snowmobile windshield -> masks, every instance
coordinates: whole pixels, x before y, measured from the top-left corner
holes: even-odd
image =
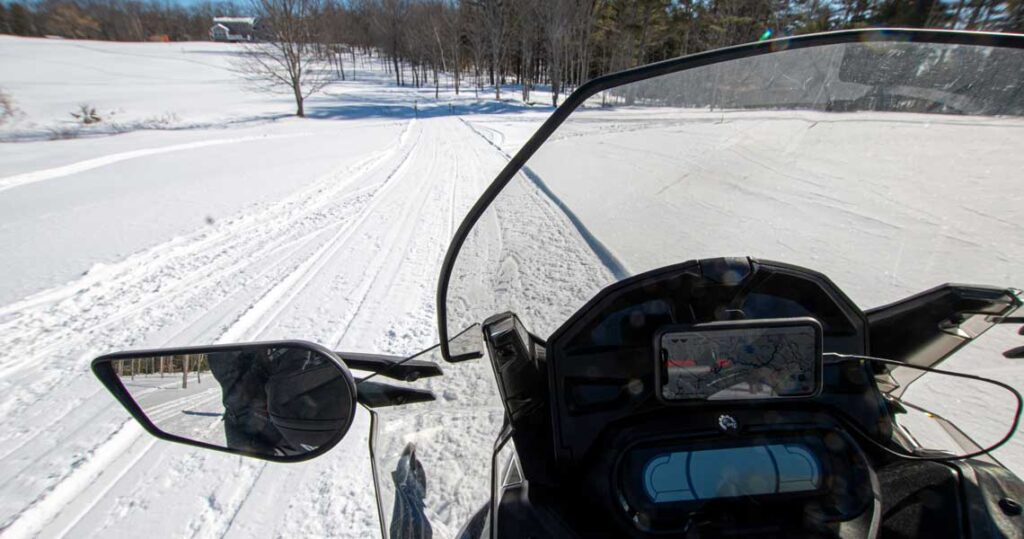
[[[545,339],[604,287],[638,273],[694,259],[747,256],[796,264],[823,272],[864,309],[885,304],[945,282],[965,282],[1012,286],[1024,283],[1024,236],[1017,213],[1022,204],[1021,173],[1024,169],[1024,51],[1020,37],[946,32],[861,31],[764,42],[670,61],[598,79],[577,90],[519,152],[463,223],[439,285],[441,336],[451,336],[498,313],[514,312],[532,334]],[[480,132],[514,131],[515,125],[472,119]]]
[[[499,313],[514,312],[525,330],[545,340],[605,287],[640,273],[694,259],[749,256],[800,265],[826,274],[862,308],[880,306],[942,283],[959,282],[1012,286],[1024,283],[1024,239],[1016,213],[1024,200],[1019,178],[1024,168],[1024,40],[1020,37],[962,33],[867,30],[764,42],[687,57],[597,79],[576,90],[512,159],[462,222],[447,253],[438,289],[441,346],[411,357],[443,364],[444,374],[408,383],[426,392],[402,405],[374,408],[371,444],[384,535],[454,535],[462,526],[483,526],[484,510],[512,449],[506,415],[490,361],[458,361],[484,358],[481,329]],[[469,126],[510,155],[522,138],[521,117],[464,116]],[[996,437],[1006,431],[1006,421],[991,422]],[[1017,343],[985,351],[994,356]]]

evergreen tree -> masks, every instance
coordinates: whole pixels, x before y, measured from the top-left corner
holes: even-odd
[[[9,17],[8,11],[5,5],[0,1],[0,34],[6,34],[11,32],[8,21]]]
[[[22,3],[14,3],[9,5],[8,24],[11,34],[22,36],[31,36],[36,34],[32,18],[32,14]]]

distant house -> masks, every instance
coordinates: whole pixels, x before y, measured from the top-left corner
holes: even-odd
[[[215,17],[209,32],[211,40],[219,42],[245,42],[254,40],[254,34],[255,18],[249,17]]]

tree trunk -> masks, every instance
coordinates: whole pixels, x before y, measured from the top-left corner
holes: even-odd
[[[500,66],[496,65],[495,53],[492,57],[491,64],[491,81],[495,88],[495,100],[501,100],[501,94]]]
[[[458,54],[458,45],[456,45],[454,59],[453,71],[454,73],[454,83],[455,93],[458,97],[460,88],[460,72],[461,66]]]
[[[294,92],[296,103],[296,115],[299,117],[305,117],[304,110],[304,99],[302,96],[300,88],[297,86],[294,87]]]
[[[401,87],[402,84],[400,70],[397,54],[393,54],[392,56],[396,77],[396,84]]]

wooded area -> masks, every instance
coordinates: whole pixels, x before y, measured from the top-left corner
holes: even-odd
[[[762,38],[868,26],[932,27],[1024,32],[1024,0],[427,0],[257,0],[251,3],[202,3],[186,8],[170,2],[105,0],[41,0],[37,2],[0,4],[0,32],[113,40],[205,40],[214,15],[256,15],[258,32],[264,42],[282,42],[285,30],[273,27],[282,12],[301,13],[302,32],[288,31],[315,42],[313,49],[319,61],[329,61],[338,79],[344,77],[345,54],[383,54],[397,85],[452,87],[456,92],[490,90],[500,99],[503,84],[514,84],[526,102],[537,85],[549,87],[554,103],[571,88],[594,76],[641,64]],[[277,16],[269,16],[268,5],[280,10]],[[297,17],[286,17],[290,26],[296,24]]]
[[[210,2],[198,3],[186,8],[176,3],[162,1],[107,0],[44,0],[24,2],[0,0],[0,33],[28,36],[54,35],[69,38],[120,41],[144,41],[165,36],[171,41],[207,40],[213,16],[230,15],[244,11],[234,2]]]
[[[202,373],[209,373],[210,369],[207,354],[188,354],[182,355],[150,357],[115,360],[111,363],[115,373],[120,377],[134,380],[136,375],[144,376],[159,375],[159,378],[180,376],[182,388],[188,388],[189,374],[194,374],[196,383],[202,383]]]

